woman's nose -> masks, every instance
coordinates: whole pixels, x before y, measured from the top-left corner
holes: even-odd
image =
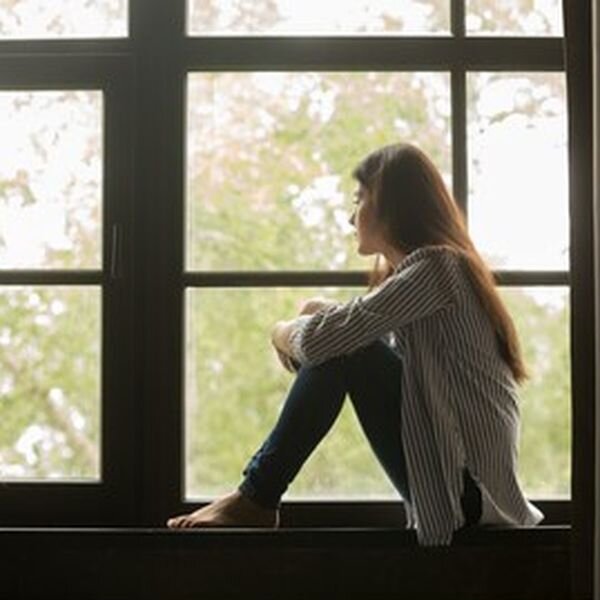
[[[355,212],[352,212],[349,219],[349,223],[351,226],[355,226]]]

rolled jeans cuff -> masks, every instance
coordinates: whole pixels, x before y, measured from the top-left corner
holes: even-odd
[[[270,499],[260,493],[252,482],[248,476],[238,485],[238,491],[243,495],[262,507],[272,509],[279,509],[280,505],[280,500],[276,500]]]

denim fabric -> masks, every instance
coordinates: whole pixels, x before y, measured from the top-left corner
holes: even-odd
[[[319,365],[300,368],[288,393],[276,424],[262,445],[250,460],[243,472],[244,478],[238,489],[263,507],[277,508],[284,493],[307,459],[332,426],[339,414],[346,396],[350,398],[362,428],[378,460],[395,488],[404,499],[411,500],[400,430],[401,416],[401,359],[384,341],[377,341],[349,355],[336,357]],[[463,507],[469,524],[478,520],[477,487],[465,471],[466,494],[463,498]]]

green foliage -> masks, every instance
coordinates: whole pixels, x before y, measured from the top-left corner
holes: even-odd
[[[203,74],[190,76],[189,134],[188,269],[319,269],[368,268],[369,263],[356,256],[353,242],[343,225],[349,216],[350,172],[359,159],[377,146],[401,140],[417,142],[449,176],[450,171],[449,77],[445,73],[284,73],[271,80],[244,73]],[[93,477],[98,475],[100,423],[100,300],[98,290],[50,288],[4,288],[0,293],[0,477]],[[192,496],[208,496],[228,490],[239,481],[242,468],[272,427],[292,378],[278,364],[268,339],[273,322],[296,315],[301,298],[325,294],[347,297],[362,290],[253,289],[243,290],[202,290],[187,292],[186,365],[186,493]],[[570,368],[567,301],[555,307],[541,304],[530,295],[518,290],[507,293],[507,301],[518,324],[532,376],[522,393],[523,434],[521,452],[521,477],[531,495],[568,494],[570,482]],[[289,492],[297,496],[392,496],[396,495],[367,445],[348,402],[332,432],[308,462]],[[63,190],[68,224],[76,251],[48,249],[45,266],[71,268],[98,263],[98,226],[101,216],[95,187],[90,182],[82,209],[81,194],[71,184]],[[487,0],[470,4],[487,19],[516,23],[530,4],[520,1],[518,14]],[[243,26],[272,19],[273,1],[246,3],[252,10],[245,22],[241,12],[233,20]],[[0,179],[0,203],[16,188],[12,178]],[[87,122],[99,114],[94,104],[80,118]],[[27,203],[40,202],[27,182]],[[216,18],[213,3],[203,3],[210,18]],[[523,112],[535,111],[535,102],[529,97]],[[100,154],[100,137],[89,152]],[[551,80],[545,93],[553,95]],[[472,101],[478,92],[469,87]]]
[[[3,418],[0,422],[0,472],[3,476],[50,477],[97,477],[99,473],[98,447],[100,426],[100,384],[99,361],[100,317],[99,294],[95,290],[56,288],[8,288],[0,293],[0,404]]]
[[[239,481],[242,469],[274,424],[283,400],[293,377],[282,369],[268,341],[267,333],[275,319],[297,313],[300,299],[310,295],[333,295],[327,290],[292,290],[276,288],[264,290],[201,290],[188,293],[187,400],[187,478],[188,492],[197,496],[217,494],[229,489]],[[383,495],[391,493],[391,489],[377,465],[360,432],[353,413],[347,406],[336,423],[335,431],[312,457],[294,483],[291,492],[302,495]],[[341,299],[349,295],[336,294]]]
[[[571,396],[570,379],[569,308],[565,290],[558,289],[550,292],[545,290],[553,304],[539,304],[523,291],[504,292],[519,331],[530,376],[522,391],[522,441],[520,455],[520,472],[525,488],[535,493],[550,497],[562,497],[570,495],[570,435],[571,423],[570,400]]]
[[[442,152],[449,124],[442,118],[433,119],[435,102],[446,101],[445,93],[432,94],[431,87],[444,86],[444,79],[423,80],[410,74],[346,74],[324,73],[317,76],[287,76],[278,93],[269,95],[250,75],[210,75],[210,91],[191,96],[191,104],[206,113],[215,94],[233,111],[225,129],[212,132],[214,146],[221,151],[217,159],[211,149],[202,148],[190,161],[202,174],[191,187],[190,201],[192,254],[200,268],[276,269],[365,267],[354,256],[354,248],[339,226],[335,211],[348,209],[335,203],[336,195],[348,195],[353,185],[348,175],[356,162],[372,148],[401,139],[417,140],[443,169],[449,169],[449,157]],[[187,492],[200,498],[223,492],[238,483],[243,466],[271,428],[291,381],[276,361],[268,340],[270,328],[276,320],[295,315],[298,299],[320,293],[306,290],[203,290],[190,294],[188,339],[196,351],[188,350]],[[545,307],[524,290],[513,290],[506,296],[525,342],[526,357],[535,375],[523,391],[523,428],[521,472],[527,491],[533,495],[559,495],[568,493],[570,449],[568,415],[569,397],[569,357],[565,302],[560,309]],[[330,435],[309,460],[290,489],[290,495],[309,496],[395,495],[393,490],[372,455],[348,403]],[[326,198],[314,193],[303,203],[304,194],[315,187],[315,181],[330,176],[335,183]],[[313,222],[302,222],[305,204],[319,215]],[[337,266],[332,256],[336,250],[345,257]],[[206,83],[204,74],[193,82],[199,88]],[[255,152],[247,158],[243,149],[250,144]],[[212,240],[211,244],[196,242],[201,237]],[[264,110],[272,117],[265,127]],[[236,119],[241,105],[244,120]],[[210,178],[220,184],[210,188]],[[264,123],[250,128],[247,123]]]

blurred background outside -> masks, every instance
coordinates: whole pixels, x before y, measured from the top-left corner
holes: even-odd
[[[425,150],[440,168],[448,185],[452,187],[450,74],[446,72],[317,72],[189,73],[187,80],[186,270],[324,270],[369,269],[373,260],[357,257],[348,218],[351,211],[352,167],[370,150],[393,141],[411,141]],[[0,286],[0,480],[98,480],[101,476],[101,288],[46,286]],[[468,224],[474,240],[494,269],[567,271],[569,263],[565,73],[470,72],[467,77]],[[344,301],[363,289],[252,288],[200,289],[186,291],[185,436],[185,493],[188,499],[205,498],[225,492],[238,483],[242,468],[272,427],[292,377],[280,367],[268,341],[273,322],[296,315],[301,299],[324,294]],[[102,256],[103,98],[101,90],[27,91],[0,90],[0,269],[100,269]],[[521,478],[530,497],[568,498],[570,486],[570,389],[569,290],[565,287],[505,287],[501,290],[518,325],[532,377],[522,390]],[[449,35],[449,1],[346,0],[343,10],[325,10],[322,2],[282,0],[188,1],[188,35],[248,34]],[[369,449],[348,402],[339,421],[290,488],[287,498],[393,498],[397,496]],[[119,37],[128,35],[125,0],[82,1],[0,0],[0,38]],[[467,0],[467,34],[474,35],[562,36],[559,0]]]

